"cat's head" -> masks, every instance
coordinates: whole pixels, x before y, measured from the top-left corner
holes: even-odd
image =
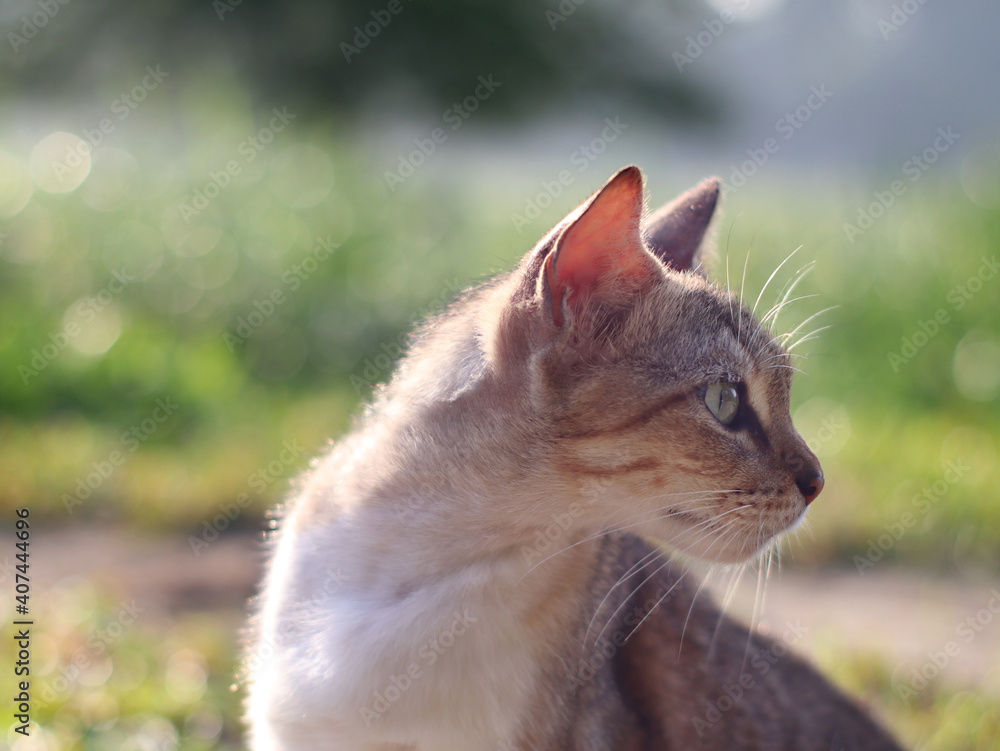
[[[585,498],[584,517],[597,525],[628,527],[706,560],[741,561],[763,549],[773,537],[796,524],[824,484],[820,464],[793,426],[789,411],[790,359],[784,350],[733,294],[709,281],[701,272],[701,253],[718,197],[718,181],[707,180],[643,222],[643,180],[637,167],[624,168],[551,231],[526,257],[512,279],[513,297],[498,327],[491,357],[520,361],[526,370],[531,406],[546,436],[547,456],[539,458],[566,492]]]

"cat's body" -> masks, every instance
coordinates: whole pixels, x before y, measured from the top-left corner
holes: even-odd
[[[739,303],[697,274],[689,273],[714,209],[718,187],[710,181],[651,219],[641,240],[642,186],[638,170],[628,167],[552,231],[512,273],[476,290],[427,327],[364,422],[312,471],[282,523],[247,661],[252,683],[248,714],[254,751],[325,749],[368,751],[576,751],[604,749],[896,749],[881,730],[778,642],[771,644],[725,618],[672,571],[656,549],[627,531],[654,536],[708,560],[745,560],[794,523],[822,487],[822,473],[788,418],[789,372],[784,352]]]

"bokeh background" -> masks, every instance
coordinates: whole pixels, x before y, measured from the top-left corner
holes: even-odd
[[[777,266],[799,247],[759,298],[765,312],[808,265],[776,327],[809,335],[793,393],[795,422],[824,463],[828,482],[804,529],[786,540],[756,620],[766,632],[798,618],[809,630],[797,647],[884,719],[909,749],[1000,749],[1000,408],[1000,95],[1000,7],[992,2],[725,0],[684,3],[594,0],[303,2],[9,0],[0,9],[0,408],[1,614],[14,619],[15,510],[30,509],[33,721],[30,738],[3,727],[0,745],[18,750],[240,748],[236,635],[258,575],[266,513],[309,459],[344,431],[392,366],[412,320],[434,312],[469,284],[513,263],[554,223],[625,163],[643,166],[654,206],[711,173],[727,184],[713,274],[754,301]],[[757,573],[751,567],[730,608],[751,614]],[[13,640],[0,640],[5,697],[13,687]]]

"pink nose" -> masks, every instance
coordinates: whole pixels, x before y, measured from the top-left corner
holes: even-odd
[[[824,486],[824,478],[822,473],[809,473],[808,475],[797,478],[796,483],[805,500],[807,506],[819,495]]]

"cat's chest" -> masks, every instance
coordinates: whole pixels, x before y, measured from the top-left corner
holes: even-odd
[[[285,604],[270,620],[271,630],[280,630],[282,622],[295,621],[298,633],[275,658],[276,670],[286,684],[274,691],[287,693],[289,705],[304,709],[319,736],[334,737],[343,730],[345,744],[412,744],[415,749],[494,751],[517,733],[530,697],[538,692],[546,640],[524,638],[523,605],[512,573],[486,563],[422,582],[414,570],[400,571],[399,586],[384,577],[377,588],[354,585],[351,574],[358,567],[348,546],[310,543],[282,545],[271,586]],[[315,571],[339,571],[337,585],[329,588]]]

